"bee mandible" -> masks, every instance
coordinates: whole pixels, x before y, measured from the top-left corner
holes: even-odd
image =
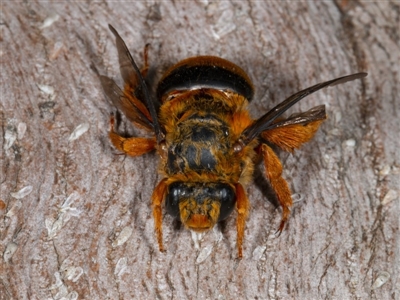
[[[254,92],[253,84],[247,74],[239,67],[233,63],[221,58],[212,56],[199,56],[186,59],[172,66],[164,75],[158,84],[156,91],[158,106],[154,102],[144,79],[148,70],[147,47],[144,54],[144,67],[139,70],[125,43],[115,29],[109,24],[110,31],[115,35],[121,75],[124,81],[124,87],[122,91],[113,80],[105,76],[99,75],[105,93],[119,110],[135,125],[148,131],[149,137],[123,137],[117,133],[114,118],[110,119],[111,127],[109,134],[112,143],[116,149],[130,156],[138,156],[156,150],[160,157],[159,170],[163,178],[155,188],[151,198],[155,227],[155,231],[160,251],[164,250],[162,239],[162,207],[188,229],[198,232],[203,232],[211,229],[219,222],[223,221],[236,209],[237,244],[238,258],[242,257],[242,247],[244,236],[245,222],[249,212],[250,204],[244,188],[251,182],[256,163],[262,158],[267,178],[282,209],[282,216],[278,231],[282,231],[289,216],[292,203],[291,193],[287,183],[282,176],[282,164],[270,145],[291,152],[313,137],[320,125],[326,118],[325,106],[321,105],[304,112],[294,114],[284,119],[280,116],[292,106],[305,97],[323,88],[365,77],[367,73],[358,73],[323,82],[297,92],[257,119],[251,117],[248,110],[248,104],[252,100]]]

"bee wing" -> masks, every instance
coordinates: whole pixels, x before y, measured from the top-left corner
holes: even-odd
[[[115,81],[105,76],[99,75],[99,77],[105,93],[116,107],[125,114],[126,117],[132,122],[149,130],[153,130],[153,123],[150,121],[149,116],[139,109],[138,107],[143,106],[143,104],[135,99],[133,97],[124,93],[118,86]],[[138,102],[135,106],[135,100]],[[144,110],[147,111],[147,109]]]
[[[357,73],[351,75],[345,76],[317,84],[296,93],[289,97],[285,100],[276,106],[264,115],[258,119],[251,125],[243,131],[242,135],[242,139],[244,144],[248,144],[252,140],[258,136],[264,131],[269,129],[275,125],[274,120],[283,114],[287,110],[292,106],[305,97],[325,87],[332,86],[368,76],[367,73]]]
[[[286,151],[293,152],[294,149],[298,148],[303,144],[309,141],[314,136],[323,120],[327,119],[326,118],[325,106],[321,105],[304,112],[293,114],[288,118],[274,123],[266,130],[261,133],[262,139],[281,148]]]
[[[138,78],[135,70],[129,57],[130,53],[128,56],[129,51],[127,48],[125,43],[116,31],[111,25],[109,25],[110,29],[115,36],[116,38],[116,44],[118,55],[119,64],[120,70],[121,75],[125,83],[126,84],[127,84],[131,87],[136,87]]]
[[[125,43],[120,36],[116,30],[109,24],[109,28],[115,36],[116,40],[116,44],[118,52],[121,74],[125,82],[132,87],[133,85],[136,86],[136,80],[138,80],[137,88],[140,88],[144,98],[144,104],[150,114],[150,118],[158,143],[162,141],[164,137],[164,133],[162,132],[158,121],[157,114],[154,103],[150,96],[147,86],[143,77],[141,73],[129,51]],[[138,105],[139,99],[136,104],[135,102],[134,105]],[[135,95],[133,95],[136,99]]]
[[[274,123],[269,126],[268,129],[269,130],[286,126],[293,125],[306,125],[312,122],[316,121],[325,120],[327,116],[326,115],[325,105],[321,105],[313,108],[305,112],[295,113],[288,117],[289,118]]]

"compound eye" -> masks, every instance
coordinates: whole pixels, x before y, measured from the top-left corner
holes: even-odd
[[[236,196],[232,187],[228,185],[224,184],[220,184],[222,185],[218,187],[218,200],[219,198],[221,204],[220,209],[220,215],[218,221],[220,221],[224,220],[230,215],[233,210],[235,206],[236,200]]]
[[[168,213],[174,217],[179,217],[179,202],[182,197],[186,194],[186,191],[181,182],[175,182],[175,183],[170,184],[168,193],[166,197],[166,209]]]

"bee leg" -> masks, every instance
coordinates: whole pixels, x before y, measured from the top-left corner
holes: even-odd
[[[264,143],[261,148],[263,155],[264,164],[267,176],[270,183],[275,192],[279,202],[282,208],[282,217],[280,225],[278,229],[279,234],[283,229],[285,224],[290,214],[290,207],[292,206],[292,202],[291,193],[287,183],[282,177],[282,165],[278,157],[270,147]]]
[[[156,145],[156,141],[155,138],[144,138],[136,137],[126,138],[121,136],[116,133],[114,127],[115,121],[113,115],[110,120],[111,129],[109,133],[109,136],[115,148],[122,152],[126,153],[127,155],[134,156],[139,156],[151,151],[155,149]]]
[[[238,215],[237,216],[237,240],[238,254],[238,258],[241,259],[243,255],[242,252],[242,247],[244,235],[245,223],[248,213],[250,206],[250,204],[246,194],[243,187],[239,182],[235,187],[236,187],[236,206]]]
[[[162,240],[162,208],[161,206],[165,196],[167,188],[166,179],[163,179],[157,186],[154,191],[152,195],[153,217],[154,217],[155,227],[155,231],[157,238],[158,243],[160,252],[164,251]]]

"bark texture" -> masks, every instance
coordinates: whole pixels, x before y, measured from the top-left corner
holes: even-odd
[[[399,240],[400,190],[400,99],[400,40],[399,36],[400,6],[398,1],[338,1],[334,2],[262,1],[213,2],[208,0],[191,2],[172,1],[119,3],[108,1],[82,3],[25,1],[21,2],[3,2],[1,20],[1,137],[0,264],[0,299],[400,299],[400,244]],[[137,62],[141,65],[143,47],[148,42],[152,78],[156,81],[168,66],[190,56],[207,54],[221,56],[242,66],[253,80],[257,92],[250,110],[257,117],[291,94],[310,85],[344,75],[364,71],[370,72],[368,78],[324,90],[301,101],[290,112],[303,111],[320,104],[326,104],[329,117],[313,140],[292,155],[279,153],[285,168],[284,175],[297,199],[288,226],[279,238],[275,236],[281,213],[266,197],[269,192],[261,175],[247,189],[252,207],[245,231],[244,259],[237,262],[235,215],[230,218],[223,234],[218,230],[211,231],[199,242],[197,250],[189,230],[174,230],[171,217],[165,215],[163,224],[166,253],[158,253],[149,198],[160,177],[157,173],[158,156],[151,154],[133,158],[116,155],[108,140],[109,116],[114,110],[103,94],[98,78],[90,67],[92,63],[103,73],[120,80],[114,38],[106,26],[112,24],[125,40]],[[123,120],[120,131],[141,134]]]

